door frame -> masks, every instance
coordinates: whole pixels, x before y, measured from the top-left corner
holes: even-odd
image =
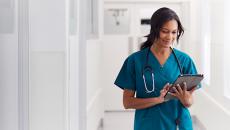
[[[19,121],[19,130],[29,130],[29,13],[28,15],[29,0],[20,0],[17,2],[15,2],[18,10],[15,11],[18,16],[18,72],[18,99]]]

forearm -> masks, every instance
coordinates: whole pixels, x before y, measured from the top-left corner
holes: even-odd
[[[162,99],[158,98],[160,97],[148,98],[140,98],[130,97],[128,98],[123,101],[124,103],[125,110],[126,109],[142,109],[150,107],[158,104],[163,102]]]

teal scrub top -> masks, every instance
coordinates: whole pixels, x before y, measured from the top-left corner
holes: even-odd
[[[134,53],[127,58],[124,63],[116,79],[114,84],[122,89],[127,89],[132,90],[136,92],[136,98],[142,98],[157,97],[160,95],[160,91],[166,83],[172,84],[176,79],[180,73],[180,70],[176,58],[172,52],[169,57],[166,61],[162,67],[152,52],[150,50],[147,64],[152,67],[154,75],[154,82],[155,88],[154,92],[150,93],[146,93],[144,82],[142,75],[143,68],[146,64],[147,54],[149,47],[142,50]],[[179,100],[175,99],[147,108],[135,110],[134,130],[176,130],[177,125],[175,120],[179,117],[180,122],[178,126],[180,130],[193,130],[192,121],[189,110],[182,105]],[[176,49],[173,49],[177,57],[182,68],[183,74],[197,74],[196,68],[191,58],[186,54]],[[153,85],[152,84],[152,78],[151,73],[145,71],[146,82],[148,90],[152,90]]]

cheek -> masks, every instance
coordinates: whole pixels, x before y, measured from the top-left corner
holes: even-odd
[[[174,37],[173,35],[173,40],[177,39],[177,35],[175,35]]]
[[[164,39],[167,38],[167,34],[161,33],[160,35],[160,39]]]

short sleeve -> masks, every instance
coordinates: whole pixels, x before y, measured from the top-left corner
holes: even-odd
[[[193,61],[190,57],[188,57],[183,66],[183,73],[186,74],[197,74],[197,70],[195,65]],[[201,88],[201,84],[200,83],[197,87],[197,88]]]
[[[135,65],[133,60],[130,57],[126,59],[114,83],[114,84],[122,89],[127,89],[135,91],[136,90],[135,83]]]

